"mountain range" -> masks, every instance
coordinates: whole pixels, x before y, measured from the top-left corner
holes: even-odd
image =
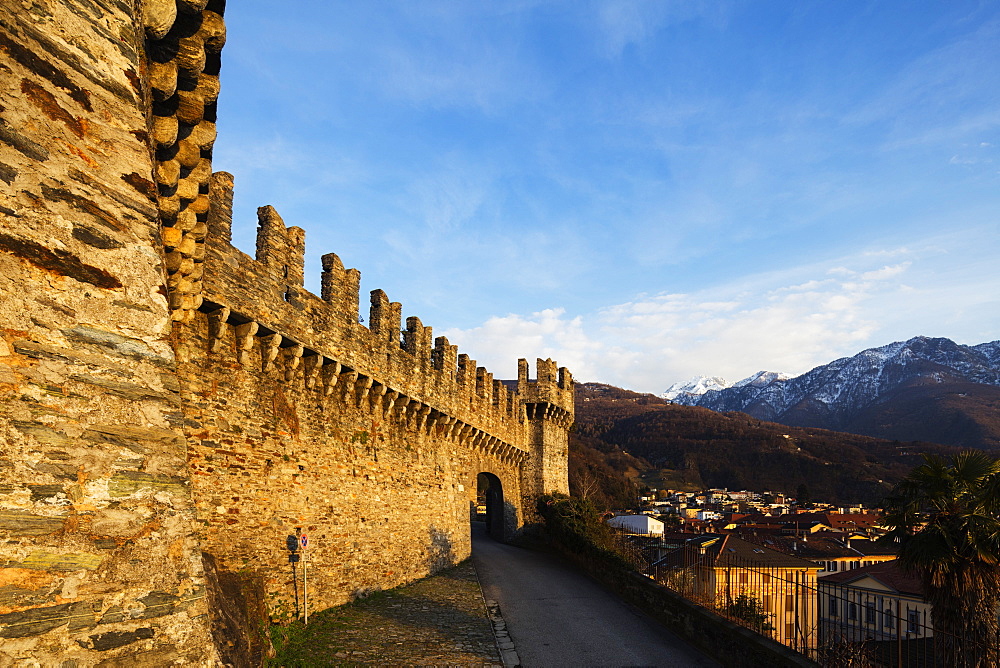
[[[791,427],[750,417],[744,413],[720,413],[705,408],[679,405],[663,398],[597,383],[576,384],[576,422],[569,441],[570,490],[575,494],[586,497],[605,508],[624,508],[634,504],[637,484],[692,491],[712,486],[796,494],[803,484],[814,498],[832,502],[877,504],[890,490],[893,484],[920,462],[922,452],[948,456],[959,449],[927,442],[902,442],[820,429]]]
[[[703,377],[671,386],[662,396],[676,404],[706,408],[720,412],[741,412],[755,418],[797,427],[813,427],[901,441],[929,441],[966,448],[1000,450],[1000,340],[967,347],[945,338],[918,337],[867,350],[852,357],[841,358],[796,377],[763,371],[732,385],[718,377]]]

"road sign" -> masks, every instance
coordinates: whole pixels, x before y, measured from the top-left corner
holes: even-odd
[[[300,543],[303,550],[307,548],[308,542],[308,538],[306,534],[302,534],[300,538]]]

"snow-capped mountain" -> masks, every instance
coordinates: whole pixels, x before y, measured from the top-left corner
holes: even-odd
[[[754,387],[762,387],[776,380],[786,380],[792,377],[787,374],[762,370],[744,379],[732,384],[720,377],[697,376],[688,381],[674,384],[669,387],[660,396],[674,403],[685,405],[698,405],[704,395],[710,392],[717,392],[725,389],[749,386]]]
[[[763,387],[775,381],[784,381],[793,377],[787,374],[765,371],[762,370],[749,377],[735,383],[732,387],[743,387],[747,386],[758,387]]]
[[[684,397],[674,402],[700,406],[723,412],[740,411],[761,419],[797,426],[817,427],[906,440],[919,439],[979,447],[1000,447],[1000,419],[995,408],[1000,397],[1000,340],[968,347],[944,338],[916,337],[909,340],[863,351],[852,357],[839,359],[793,378],[761,372],[728,387],[707,390],[699,396]]]
[[[678,403],[688,405],[694,405],[702,395],[711,390],[721,390],[731,386],[725,379],[718,377],[696,376],[688,381],[675,383],[666,389],[661,395],[665,399]]]
[[[994,342],[985,343],[974,346],[972,346],[973,349],[981,353],[989,360],[991,365],[995,368],[1000,367],[1000,341],[992,341]]]

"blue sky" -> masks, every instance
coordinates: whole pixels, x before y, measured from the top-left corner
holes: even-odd
[[[228,7],[215,166],[236,175],[234,244],[252,250],[257,205],[274,204],[287,223],[307,230],[307,286],[318,292],[320,255],[331,251],[362,272],[362,313],[370,290],[379,288],[502,378],[515,375],[517,358],[553,357],[579,379],[656,392],[699,373],[736,380],[762,369],[796,374],[863,349],[924,334],[971,344],[1000,339],[1000,5],[993,2],[855,1],[445,2],[240,1]]]

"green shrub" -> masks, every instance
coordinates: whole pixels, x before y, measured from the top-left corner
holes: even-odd
[[[740,594],[725,607],[723,611],[730,617],[740,621],[749,628],[760,633],[776,629],[770,621],[774,615],[767,613],[761,601],[745,593]]]
[[[544,521],[546,530],[550,537],[571,553],[588,557],[588,559],[601,561],[610,566],[633,570],[628,562],[615,549],[616,543],[612,531],[589,500],[558,494],[540,496],[537,502],[538,511]]]

